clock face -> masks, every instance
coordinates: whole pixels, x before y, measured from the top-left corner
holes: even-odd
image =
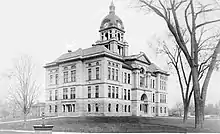
[[[118,28],[121,28],[121,24],[119,22],[118,24]]]
[[[105,23],[104,26],[104,28],[108,27],[108,23]]]

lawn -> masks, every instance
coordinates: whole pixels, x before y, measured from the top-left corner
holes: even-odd
[[[167,118],[163,117],[159,118],[153,118],[147,117],[149,118],[141,117],[61,117],[63,118],[52,119],[48,119],[44,122],[47,124],[54,125],[53,131],[76,132],[106,132],[104,133],[111,132],[135,132],[139,133],[144,132],[156,133],[163,132],[173,132],[177,133],[196,132],[210,133],[211,132],[219,132],[220,134],[220,120],[206,120],[205,122],[204,129],[200,130],[196,130],[193,128],[194,120],[190,118],[186,124],[182,124],[182,120],[178,118]],[[24,129],[23,123],[18,123],[0,124],[0,129],[7,129],[33,130],[32,126],[36,124],[41,124],[41,121],[30,121],[29,123],[28,121],[26,128]]]

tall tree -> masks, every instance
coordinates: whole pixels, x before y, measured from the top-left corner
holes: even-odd
[[[138,0],[139,4],[141,4],[141,7],[147,11],[152,11],[164,20],[170,33],[171,33],[176,43],[182,52],[190,68],[192,77],[193,89],[194,93],[195,115],[195,128],[199,128],[203,127],[204,119],[204,110],[207,92],[208,87],[210,79],[218,61],[217,56],[220,50],[220,41],[218,32],[219,28],[215,24],[220,22],[220,18],[214,18],[216,17],[214,13],[219,11],[219,5],[217,5],[215,1],[195,0]],[[204,75],[204,80],[199,81],[200,77]]]
[[[22,111],[23,115],[24,123],[26,122],[27,116],[30,112],[31,107],[32,107],[36,100],[38,96],[39,91],[39,87],[37,83],[36,84],[36,80],[34,77],[34,65],[32,62],[31,58],[28,56],[23,56],[21,57],[15,61],[14,66],[14,67],[11,73],[9,74],[11,79],[12,83],[10,86],[9,95],[10,103],[17,105],[14,107],[18,107],[18,110]]]

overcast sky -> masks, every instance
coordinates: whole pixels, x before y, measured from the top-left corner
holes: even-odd
[[[42,95],[40,96],[40,100],[44,101],[44,95],[43,93],[45,88],[44,83],[45,77],[44,75],[45,71],[43,67],[45,64],[54,60],[62,54],[67,52],[70,47],[73,51],[79,48],[88,48],[99,39],[99,35],[98,31],[102,20],[109,12],[109,7],[111,0],[50,0],[38,0],[34,1],[30,0],[2,0],[0,3],[0,59],[1,63],[0,70],[0,74],[3,74],[9,70],[12,66],[13,60],[21,55],[26,54],[31,56],[36,65],[36,73],[38,82],[41,86]],[[166,68],[165,60],[161,57],[156,57],[154,51],[147,45],[151,42],[154,42],[157,37],[163,37],[167,32],[165,23],[159,18],[153,14],[146,14],[138,9],[131,6],[129,0],[116,0],[114,1],[116,8],[116,13],[122,20],[124,24],[126,32],[125,35],[125,39],[129,45],[129,54],[136,54],[141,51],[146,53],[150,60],[165,70]],[[208,103],[214,103],[220,99],[220,89],[217,83],[220,78],[220,72],[215,72],[211,80],[207,97]],[[169,107],[173,106],[177,101],[181,101],[180,94],[176,78],[171,75],[168,82],[168,89],[169,97],[168,99]],[[8,87],[8,80],[1,75],[0,82],[0,98],[4,99],[7,93]]]

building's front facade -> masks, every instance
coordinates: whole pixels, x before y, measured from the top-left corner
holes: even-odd
[[[45,113],[49,116],[168,116],[167,91],[167,80],[168,74],[164,71],[160,69],[148,59],[144,53],[140,53],[136,55],[128,55],[128,45],[124,40],[124,35],[125,33],[123,24],[120,18],[115,15],[115,7],[112,2],[110,8],[110,12],[103,20],[100,27],[100,40],[95,43],[92,47],[85,49],[79,49],[73,52],[70,51],[62,55],[53,62],[46,64],[46,106]]]

